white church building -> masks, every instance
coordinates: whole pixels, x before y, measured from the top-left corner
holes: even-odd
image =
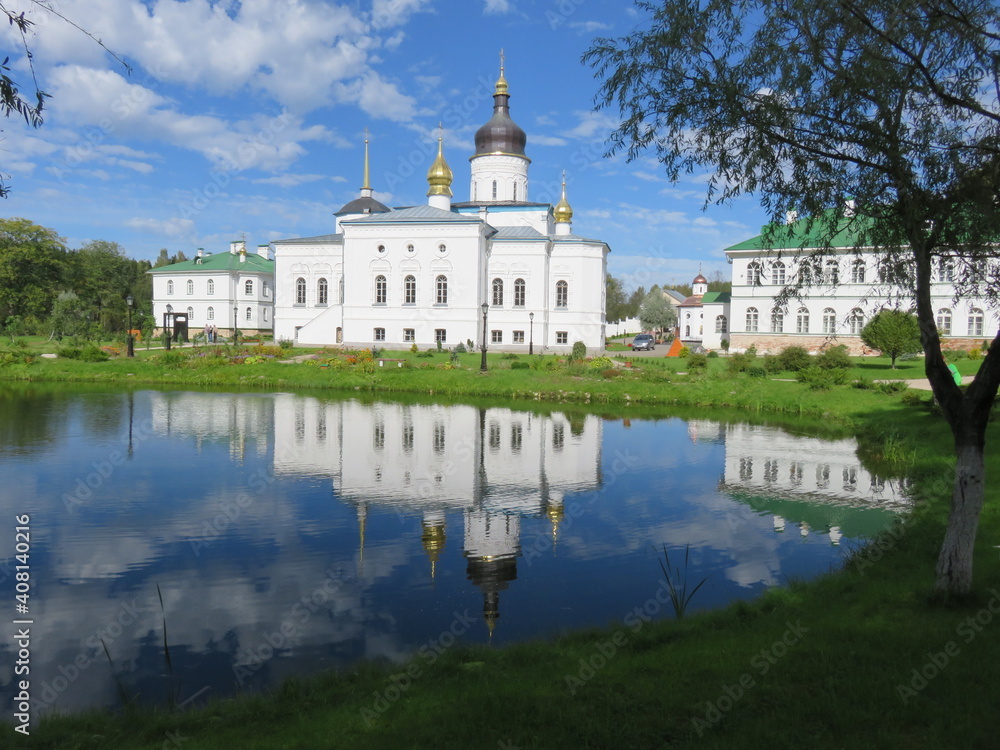
[[[368,145],[365,141],[364,178],[359,197],[336,211],[332,234],[272,242],[276,260],[275,337],[306,345],[381,346],[391,348],[451,346],[471,341],[477,349],[485,339],[490,350],[549,352],[569,351],[580,340],[593,352],[603,349],[605,337],[605,283],[608,244],[572,233],[572,210],[567,201],[564,180],[562,198],[557,205],[530,202],[525,132],[510,118],[508,85],[502,67],[495,88],[493,117],[476,132],[468,201],[452,201],[453,174],[444,156],[442,138],[428,174],[428,204],[391,209],[374,198],[370,181]]]

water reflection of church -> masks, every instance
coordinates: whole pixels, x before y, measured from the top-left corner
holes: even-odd
[[[421,542],[429,561],[431,577],[448,540],[447,513],[463,514],[463,553],[467,561],[467,578],[482,591],[484,601],[483,614],[491,633],[499,616],[499,596],[517,576],[517,559],[521,554],[521,518],[548,518],[554,540],[563,514],[564,493],[599,488],[602,419],[592,415],[569,418],[560,413],[544,415],[493,408],[382,403],[364,404],[355,401],[327,402],[281,394],[275,397],[275,473],[312,474],[330,478],[336,497],[357,507],[360,561],[363,565],[366,525],[370,509],[392,510],[405,515],[422,514]]]
[[[866,470],[857,455],[857,442],[853,439],[831,440],[792,434],[779,428],[744,424],[725,424],[703,420],[693,420],[687,425],[691,440],[720,442],[725,445],[724,470],[718,485],[720,490],[772,516],[775,532],[785,532],[787,515],[795,514],[800,535],[804,537],[817,531],[829,535],[830,543],[837,544],[845,532],[850,536],[868,536],[884,526],[884,514],[880,512],[872,523],[873,530],[842,529],[836,519],[850,517],[858,526],[858,514],[847,515],[837,511],[844,508],[897,512],[909,508],[911,503],[903,480],[886,478]]]

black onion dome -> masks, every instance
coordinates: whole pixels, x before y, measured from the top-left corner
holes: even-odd
[[[477,130],[475,135],[476,155],[499,153],[511,154],[524,156],[527,137],[524,130],[519,127],[511,118],[509,114],[509,95],[501,93],[494,93],[494,114],[489,121]]]

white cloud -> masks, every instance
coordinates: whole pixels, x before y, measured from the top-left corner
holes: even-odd
[[[160,236],[176,239],[182,239],[194,237],[196,233],[194,222],[189,219],[175,218],[160,220],[149,218],[131,218],[124,223],[130,228]]]
[[[607,31],[613,28],[611,24],[593,21],[570,22],[570,28],[577,30],[582,34],[587,34],[599,31]]]
[[[553,146],[564,146],[567,142],[565,139],[557,137],[540,135],[531,135],[529,139],[532,145]]]
[[[577,138],[585,139],[598,138],[603,141],[612,129],[617,127],[619,123],[618,119],[605,112],[597,112],[589,110],[573,112],[578,119],[578,124],[567,131],[567,135]]]
[[[260,184],[275,185],[284,188],[288,188],[295,187],[299,185],[324,179],[328,179],[325,175],[313,174],[282,174],[270,177],[252,180],[252,184]],[[346,178],[334,178],[341,182],[346,182]]]
[[[491,15],[500,15],[509,13],[513,9],[510,0],[485,0],[484,14]]]

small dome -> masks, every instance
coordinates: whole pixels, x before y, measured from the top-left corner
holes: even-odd
[[[509,89],[501,66],[500,76],[496,83],[494,95],[494,112],[492,118],[477,130],[475,135],[476,155],[500,153],[525,156],[526,134],[509,116]]]
[[[346,204],[338,211],[334,212],[334,215],[361,214],[388,213],[391,209],[372,197],[361,197],[353,200]]]
[[[700,273],[694,278],[692,284],[707,284],[708,282],[706,278]]]
[[[556,223],[570,223],[572,219],[573,213],[572,209],[566,198],[566,189],[565,176],[564,174],[562,185],[562,195],[558,204],[554,207],[553,212],[554,218]]]
[[[452,196],[451,186],[453,179],[453,175],[443,155],[443,139],[439,136],[439,147],[437,156],[431,166],[427,175],[429,186],[428,196],[435,195],[441,195]]]

